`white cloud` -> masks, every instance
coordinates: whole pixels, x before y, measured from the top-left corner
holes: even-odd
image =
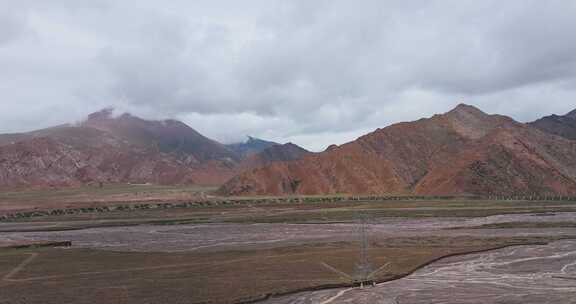
[[[0,1],[0,102],[0,132],[27,130],[79,119],[83,115],[109,105],[151,118],[178,117],[208,136],[228,143],[252,135],[284,142],[293,141],[314,150],[321,150],[330,143],[340,144],[366,132],[398,121],[411,120],[446,111],[459,102],[475,104],[488,112],[506,114],[524,122],[551,113],[563,113],[576,107],[576,38],[571,32],[575,26],[576,4],[570,1],[554,0],[544,2],[535,0],[487,1],[460,0],[428,1],[369,1],[249,0],[243,1],[207,0],[162,2],[154,0],[91,0],[89,6],[72,0]]]

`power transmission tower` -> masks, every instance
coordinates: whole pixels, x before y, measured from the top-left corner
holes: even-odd
[[[364,215],[358,215],[358,224],[356,229],[358,234],[359,254],[358,261],[355,266],[355,274],[350,275],[326,263],[320,263],[325,267],[331,271],[337,273],[339,276],[350,280],[352,284],[362,287],[367,286],[375,286],[374,276],[387,268],[392,264],[387,263],[376,269],[370,261],[369,252],[370,246],[368,218]]]
[[[359,260],[356,266],[355,280],[362,286],[370,281],[369,276],[373,271],[373,267],[369,260],[369,229],[366,216],[360,214],[359,219],[358,231],[359,243]]]

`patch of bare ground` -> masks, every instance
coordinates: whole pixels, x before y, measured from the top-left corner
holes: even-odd
[[[324,267],[322,263],[327,263],[347,273],[353,273],[359,252],[356,243],[336,242],[254,250],[233,250],[217,252],[179,253],[119,252],[84,249],[62,249],[4,250],[0,252],[0,287],[3,303],[170,303],[242,303],[264,298],[270,295],[284,294],[300,290],[305,290],[348,285],[349,281]],[[543,242],[541,238],[496,238],[488,239],[460,238],[458,242],[445,238],[422,240],[412,238],[404,240],[398,239],[385,243],[374,242],[369,253],[373,263],[378,265],[390,262],[391,267],[378,275],[377,280],[384,281],[403,276],[412,272],[424,265],[445,256],[485,250],[515,244]]]
[[[75,214],[0,222],[0,238],[25,241],[72,241],[73,249],[41,248],[0,250],[0,303],[50,304],[55,303],[187,303],[244,303],[276,295],[316,289],[350,285],[350,280],[322,265],[328,264],[346,273],[353,273],[360,256],[355,221],[360,212],[374,219],[370,234],[370,260],[375,266],[391,262],[391,267],[377,274],[376,281],[385,281],[407,275],[419,268],[443,257],[522,244],[540,244],[576,235],[576,229],[564,227],[563,223],[574,221],[576,206],[573,202],[530,202],[449,200],[445,201],[407,201],[347,202],[323,204],[248,204],[160,210],[140,210],[92,214]],[[465,227],[470,228],[490,224],[504,224],[529,221],[533,225],[551,225],[555,227],[525,227],[521,229],[471,229],[449,230],[445,228]]]

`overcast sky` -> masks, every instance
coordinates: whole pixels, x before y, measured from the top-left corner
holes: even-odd
[[[64,0],[0,0],[0,133],[25,131],[78,120],[90,113],[109,106],[148,118],[178,118],[206,135],[223,142],[238,141],[249,135],[282,142],[291,141],[313,150],[321,150],[331,143],[344,143],[372,130],[400,121],[412,120],[447,111],[461,102],[475,105],[487,112],[508,115],[520,121],[529,121],[552,113],[565,114],[576,106],[576,0],[440,0],[361,0]]]

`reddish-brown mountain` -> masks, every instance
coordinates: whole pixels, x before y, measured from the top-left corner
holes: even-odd
[[[93,182],[177,184],[221,185],[242,170],[264,165],[276,160],[287,160],[296,156],[295,147],[280,148],[244,159],[244,155],[239,154],[225,146],[202,135],[183,123],[175,120],[156,121],[146,120],[127,114],[114,117],[110,109],[90,114],[84,122],[73,125],[63,125],[25,133],[0,135],[0,188],[27,186],[60,186],[79,185]]]
[[[192,156],[194,160],[200,163],[211,160],[220,160],[239,161],[239,156],[225,146],[202,135],[182,122],[175,120],[169,120],[157,121],[145,120],[126,113],[114,118],[111,109],[106,109],[89,115],[87,120],[82,123],[81,126],[95,129],[107,132],[131,144],[156,149],[161,152],[173,154],[188,157]]]
[[[93,182],[122,183],[190,184],[218,185],[238,172],[226,165],[217,161],[212,161],[201,164],[154,150],[131,145],[105,132],[84,127],[59,127],[57,131],[53,129],[54,135],[34,136],[9,144],[0,146],[0,187],[37,186],[74,186]]]
[[[576,140],[576,110],[575,110],[563,116],[553,115],[547,116],[530,123],[530,125],[539,129],[545,132],[561,136],[570,139]]]
[[[126,114],[113,118],[111,110],[104,110],[90,115],[86,121],[75,125],[64,125],[21,134],[0,135],[0,187],[37,186],[65,186],[86,184],[91,182],[177,184],[189,184],[220,185],[239,172],[236,164],[238,157],[224,146],[203,136],[183,123],[174,120],[158,121],[145,120]]]
[[[275,163],[268,166],[247,171],[232,179],[221,188],[221,192],[232,195],[332,194],[339,193],[362,194],[398,194],[405,193],[428,194],[519,194],[540,193],[576,194],[576,141],[546,134],[537,129],[503,116],[486,114],[476,108],[466,105],[460,105],[450,112],[414,122],[396,124],[383,129],[379,129],[350,143],[329,149],[319,154],[307,156],[297,161]]]

